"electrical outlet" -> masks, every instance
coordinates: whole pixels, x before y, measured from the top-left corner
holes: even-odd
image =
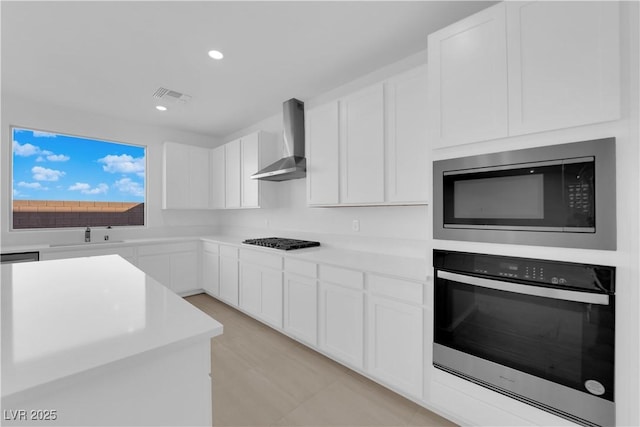
[[[353,220],[352,223],[352,231],[357,232],[361,231],[360,230],[360,224],[359,220]]]

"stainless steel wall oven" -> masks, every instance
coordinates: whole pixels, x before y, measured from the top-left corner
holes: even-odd
[[[474,241],[615,250],[616,246],[615,171],[615,138],[596,140],[445,160],[434,162],[434,237],[438,239]]]
[[[434,331],[433,362],[435,367],[586,426],[615,426],[614,381],[615,316],[615,267],[602,266],[449,251],[434,250],[435,287],[434,310],[435,314]]]

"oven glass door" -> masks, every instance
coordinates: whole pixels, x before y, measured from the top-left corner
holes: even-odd
[[[614,385],[614,296],[574,292],[569,293],[598,297],[598,302],[572,301],[489,288],[468,283],[479,279],[471,276],[457,275],[468,279],[453,280],[437,276],[435,290],[435,316],[434,339],[436,343],[554,382],[613,401]],[[524,288],[536,288],[544,292],[548,288],[520,285]]]
[[[443,192],[444,226],[450,228],[479,228],[550,231],[566,231],[566,227],[576,232],[595,232],[594,157],[481,168],[468,170],[445,172],[443,178]]]

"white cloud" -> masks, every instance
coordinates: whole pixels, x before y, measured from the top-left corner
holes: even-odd
[[[26,182],[22,181],[17,184],[20,187],[33,189],[46,190],[47,188],[43,186],[42,186],[40,182]]]
[[[120,192],[127,193],[131,194],[135,196],[142,197],[144,196],[144,188],[140,183],[133,181],[129,178],[123,178],[114,182],[115,186]]]
[[[33,136],[36,137],[40,137],[55,138],[57,135],[53,133],[41,131],[33,131]]]
[[[60,162],[67,161],[71,158],[69,156],[62,154],[56,154],[52,152],[47,150],[43,150],[39,147],[28,143],[22,144],[22,145],[16,141],[13,141],[13,151],[15,155],[23,157],[27,157],[37,155],[36,162],[43,162],[47,160],[54,162]]]
[[[91,195],[99,194],[103,194],[107,192],[109,188],[107,184],[101,183],[97,185],[97,186],[93,188],[87,183],[76,183],[67,189],[73,191],[79,191],[84,194],[93,194]]]
[[[58,179],[66,174],[64,171],[55,170],[42,167],[38,166],[34,166],[31,170],[33,174],[33,179],[37,181],[57,181]]]
[[[16,141],[13,141],[13,153],[18,156],[27,157],[41,153],[40,148],[31,144],[27,143],[21,145],[21,144]]]
[[[13,197],[16,197],[22,195],[22,194],[19,190],[15,189],[13,189]]]
[[[112,173],[144,173],[145,167],[145,161],[144,157],[133,158],[132,156],[125,154],[121,155],[108,155],[98,160],[98,162],[103,163],[103,170]]]
[[[62,162],[67,161],[71,158],[69,156],[61,154],[50,154],[46,156],[47,160],[54,162]]]

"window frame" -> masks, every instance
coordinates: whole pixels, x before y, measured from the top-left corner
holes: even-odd
[[[85,229],[85,226],[78,225],[58,227],[14,228],[14,221],[14,160],[15,156],[13,147],[14,133],[15,129],[21,129],[29,131],[47,133],[75,138],[79,138],[97,141],[141,148],[144,150],[144,175],[143,224],[127,225],[108,225],[112,228],[118,228],[125,227],[128,229],[144,229],[148,228],[148,200],[149,196],[148,183],[148,165],[149,167],[148,154],[149,146],[145,144],[137,144],[119,141],[113,139],[101,138],[93,136],[81,135],[73,133],[48,130],[35,127],[17,125],[13,124],[9,126],[9,137],[11,141],[9,145],[9,157],[8,178],[9,186],[8,227],[11,233],[46,231],[54,231],[77,230]],[[95,226],[95,228],[105,228],[108,226]]]

